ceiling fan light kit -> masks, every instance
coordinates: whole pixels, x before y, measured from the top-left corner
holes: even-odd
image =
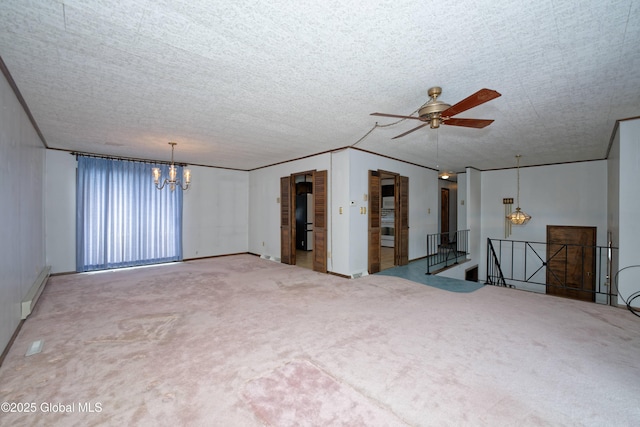
[[[493,120],[464,118],[452,118],[456,115],[501,96],[501,94],[494,90],[484,88],[452,106],[437,99],[443,90],[436,86],[429,88],[428,93],[430,100],[421,107],[418,111],[418,116],[409,116],[381,113],[372,113],[371,115],[378,116],[419,120],[425,123],[417,127],[397,136],[391,139],[400,138],[419,129],[428,125],[433,129],[439,128],[441,124],[456,126],[476,128],[484,128],[493,122]]]

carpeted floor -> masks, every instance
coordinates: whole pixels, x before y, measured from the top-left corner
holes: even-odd
[[[18,412],[0,412],[0,425],[86,426],[91,425],[188,426],[395,426],[477,426],[636,425],[640,419],[640,320],[625,310],[520,291],[486,286],[469,293],[450,292],[391,276],[373,275],[351,280],[264,260],[248,254],[122,271],[51,277],[34,313],[28,318],[0,370],[0,401],[15,403],[6,407]],[[43,353],[24,356],[32,341],[44,339]]]

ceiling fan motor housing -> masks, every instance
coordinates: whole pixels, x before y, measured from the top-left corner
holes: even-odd
[[[427,119],[431,118],[431,116],[435,114],[439,114],[452,106],[441,101],[436,100],[432,100],[423,105],[419,110],[418,113],[421,118]]]
[[[442,90],[440,87],[433,87],[428,90],[428,95],[432,98],[420,108],[418,112],[419,117],[424,121],[430,121],[430,128],[438,128],[441,122],[439,114],[452,106],[436,99],[441,94]]]

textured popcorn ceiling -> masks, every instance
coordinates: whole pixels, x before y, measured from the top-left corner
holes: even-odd
[[[441,170],[462,171],[467,166],[483,169],[514,167],[516,154],[522,154],[522,165],[604,159],[616,120],[640,116],[640,2],[633,0],[543,0],[532,2],[493,0],[442,2],[359,0],[342,1],[82,0],[1,0],[0,5],[0,53],[50,147],[129,157],[169,160],[169,141],[177,141],[176,161],[246,170],[355,144],[376,125],[392,123],[396,120],[368,115],[373,112],[410,114],[428,100],[427,88],[437,85],[444,89],[440,99],[452,105],[483,87],[499,91],[502,97],[458,115],[496,121],[482,130],[443,126],[437,131],[426,127],[396,141],[391,138],[420,124],[413,120],[374,130],[356,147]]]

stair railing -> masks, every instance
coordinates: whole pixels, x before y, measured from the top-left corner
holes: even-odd
[[[491,239],[487,239],[487,278],[485,283],[491,285],[498,286],[509,287],[513,288],[515,286],[507,284],[502,271],[500,263],[492,243]]]

